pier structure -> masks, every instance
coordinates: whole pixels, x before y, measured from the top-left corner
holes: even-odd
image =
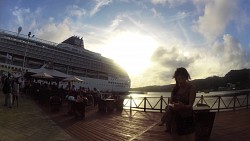
[[[154,140],[161,141],[170,140],[171,137],[168,133],[164,132],[165,128],[164,126],[157,126],[163,113],[159,112],[155,112],[135,110],[124,107],[123,111],[115,111],[107,113],[100,113],[97,107],[91,106],[86,108],[86,118],[83,120],[74,119],[66,114],[68,109],[67,104],[63,104],[59,112],[51,112],[49,106],[45,104],[41,105],[35,101],[26,96],[21,96],[20,98],[18,107],[8,108],[0,105],[0,140],[9,141],[23,140],[28,141],[36,140],[37,141],[82,141],[80,140],[89,141],[97,140],[100,141],[105,141],[109,140],[116,141],[130,141],[132,140],[137,141],[141,140],[146,141],[150,141]],[[246,107],[241,109],[236,108],[231,110],[217,112],[215,118],[210,138],[208,139],[211,141],[217,141],[221,140],[234,141],[238,140],[243,141],[249,140],[250,136],[249,132],[250,128],[250,124],[249,120],[250,114],[250,109]],[[0,102],[3,106],[4,101],[4,96],[0,91]]]

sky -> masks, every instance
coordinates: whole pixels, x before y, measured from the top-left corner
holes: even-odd
[[[250,0],[44,0],[40,1],[34,0],[0,0],[0,29],[17,32],[18,27],[22,27],[22,35],[31,32],[35,37],[59,43],[71,36],[75,35],[83,38],[86,49],[103,54],[101,55],[112,59],[124,69],[126,70],[131,80],[131,88],[153,85],[167,85],[175,82],[172,77],[176,68],[185,67],[190,74],[192,80],[197,79],[202,79],[213,76],[218,76],[222,77],[231,70],[237,70],[246,68],[250,68],[250,14],[248,10],[250,7]]]

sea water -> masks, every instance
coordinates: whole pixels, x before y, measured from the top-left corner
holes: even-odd
[[[245,106],[247,105],[247,97],[250,102],[250,98],[249,96],[248,98],[246,94],[242,95],[242,93],[250,93],[250,89],[246,89],[248,90],[244,90],[224,91],[215,91],[207,93],[201,92],[196,93],[196,98],[194,103],[194,107],[197,103],[201,103],[201,96],[203,96],[203,104],[207,104],[211,109],[218,109],[218,108],[222,109],[226,109],[236,107],[240,107]],[[169,102],[171,96],[171,92],[147,92],[146,94],[134,93],[132,93],[126,97],[125,101],[124,99],[124,105],[129,108],[132,103],[132,107],[143,108],[146,104],[146,108],[153,109],[160,109],[161,106],[164,109]],[[164,99],[161,99],[161,95],[162,97]],[[131,98],[133,100],[130,102]]]

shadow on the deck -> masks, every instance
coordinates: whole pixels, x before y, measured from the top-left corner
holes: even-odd
[[[104,113],[98,111],[98,106],[94,107],[95,106],[90,106],[86,107],[85,119],[79,120],[81,119],[75,119],[74,117],[67,114],[69,108],[67,104],[68,103],[64,103],[59,111],[52,112],[48,104],[40,105],[41,109],[48,115],[50,116],[52,120],[56,123],[68,133],[75,138],[86,141],[89,140],[93,141],[94,140],[115,140],[119,141],[124,140],[132,140],[136,138],[157,124],[162,114],[160,113],[154,113],[140,112],[132,111],[132,119],[128,110],[118,111],[115,110],[110,112]],[[161,131],[164,133],[164,130]]]
[[[164,131],[166,127],[157,125],[163,113],[141,112],[133,111],[131,118],[129,110],[124,110],[120,112],[115,110],[109,113],[102,113],[98,111],[98,107],[91,106],[86,108],[86,118],[83,120],[77,120],[72,116],[67,115],[68,106],[64,104],[59,112],[51,112],[48,106],[40,106],[51,118],[55,122],[66,131],[70,135],[77,139],[88,141],[89,140],[98,140],[103,141],[110,140],[114,141],[129,140],[137,140],[150,141],[155,140],[160,141],[167,140],[171,140],[170,135]],[[250,115],[250,109],[244,109],[240,110],[223,112],[216,113],[215,119],[210,138],[210,141],[217,141],[221,140],[230,141],[245,141],[249,140],[250,136],[249,132],[250,128],[250,123],[249,119]]]

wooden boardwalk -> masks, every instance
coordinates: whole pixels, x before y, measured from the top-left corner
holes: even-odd
[[[51,112],[48,107],[41,107],[52,119],[56,123],[62,128],[70,135],[79,140],[90,141],[96,140],[99,141],[105,141],[109,140],[116,141],[125,141],[134,140],[153,127],[158,123],[160,118],[163,115],[160,113],[155,113],[137,112],[133,111],[132,114],[134,116],[130,117],[130,112],[126,110],[120,111],[115,111],[107,113],[103,113],[99,112],[97,107],[87,107],[86,112],[86,117],[84,120],[76,119],[72,116],[67,115],[67,106],[63,105],[66,106],[56,113]],[[162,131],[164,134],[164,129]]]
[[[171,140],[171,136],[163,130],[165,130],[165,126],[158,126],[159,121],[163,113],[145,112],[133,111],[131,118],[130,115],[129,110],[123,110],[122,112],[114,111],[110,113],[99,113],[97,107],[88,107],[85,120],[76,120],[69,116],[65,115],[66,111],[62,111],[58,113],[47,113],[50,117],[70,135],[77,139],[86,141],[90,140],[91,141],[95,140],[102,141],[112,140],[117,141],[128,141],[133,140],[137,141],[141,140],[146,141],[162,141]],[[216,113],[213,127],[209,141],[250,141],[250,109],[240,109],[242,110],[229,111]]]
[[[250,139],[250,109],[241,109],[241,110],[222,112],[216,113],[216,114],[212,130],[211,135],[209,139],[211,141],[249,141]],[[136,140],[149,140],[147,141],[153,140],[157,140],[161,141],[166,140],[170,140],[170,137],[162,132],[163,128],[159,126],[155,126],[137,138]]]
[[[123,110],[122,112],[114,111],[110,113],[100,113],[97,107],[87,107],[86,117],[85,120],[79,120],[67,115],[68,105],[64,104],[59,112],[51,112],[48,104],[42,105],[26,97],[20,99],[19,107],[14,107],[10,109],[0,105],[0,141],[12,141],[21,140],[30,141],[34,140],[39,141],[95,141],[132,141],[130,140],[139,141],[141,140],[146,141],[162,141],[171,140],[170,135],[164,132],[165,128],[157,125],[163,113],[143,112],[139,112],[133,111],[131,118],[130,115],[129,110]],[[220,112],[216,114],[214,124],[210,138],[210,141],[249,141],[250,137],[250,109],[243,109],[239,110],[224,112]],[[0,99],[2,105],[3,103],[3,96],[0,92]]]

